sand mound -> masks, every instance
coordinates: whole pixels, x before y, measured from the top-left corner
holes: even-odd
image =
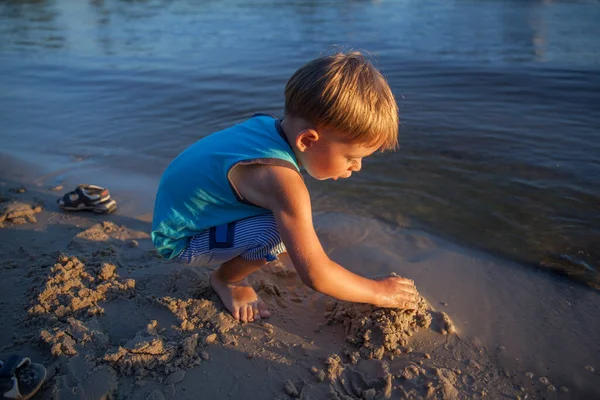
[[[3,202],[0,202],[0,227],[3,227],[5,222],[9,222],[15,225],[19,224],[32,223],[36,222],[35,214],[40,213],[42,209],[40,205],[33,205],[15,201],[7,201]]]
[[[92,317],[105,312],[98,302],[106,301],[119,296],[124,296],[128,298],[135,296],[135,283],[132,279],[120,280],[115,271],[117,267],[108,263],[102,263],[96,267],[88,268],[77,258],[61,255],[50,270],[45,283],[35,298],[34,305],[28,309],[27,324],[42,323],[46,325],[40,332],[40,337],[42,341],[49,345],[52,355],[57,356],[63,355],[72,356],[78,354],[81,348],[88,343],[92,343],[94,348],[98,347],[103,348],[107,347],[108,339],[97,319]]]
[[[69,249],[81,250],[85,255],[99,247],[104,251],[110,250],[111,244],[116,245],[121,245],[125,244],[131,248],[135,248],[139,246],[138,239],[149,239],[148,233],[130,229],[124,226],[120,226],[108,221],[103,221],[102,223],[98,223],[79,233],[74,237],[69,245]]]
[[[169,342],[157,333],[157,321],[152,321],[145,330],[139,332],[136,336],[123,346],[119,346],[116,350],[106,354],[102,359],[122,375],[134,375],[139,378],[148,377],[163,383],[176,383],[182,379],[185,373],[184,371],[200,364],[202,358],[197,351],[199,336],[196,332],[178,342]]]
[[[382,309],[369,305],[332,301],[327,306],[328,311],[324,315],[328,324],[340,323],[344,325],[348,342],[358,347],[361,358],[370,358],[381,359],[386,351],[401,354],[403,347],[406,353],[409,338],[415,334],[421,328],[428,328],[432,326],[432,321],[442,321],[442,327],[438,331],[445,334],[454,332],[453,326],[445,313],[436,313],[427,309],[427,303],[422,298],[416,310]]]
[[[122,237],[127,230],[125,227],[121,227],[109,221],[104,221],[101,223],[93,226],[89,228],[76,235],[75,239],[83,239],[91,241],[107,241],[110,237],[114,237],[118,239]]]
[[[177,317],[181,324],[179,328],[183,331],[189,331],[201,329],[222,335],[226,333],[233,328],[240,324],[232,317],[216,307],[212,301],[204,299],[178,299],[170,297],[159,298],[159,303],[165,306]]]
[[[113,264],[103,263],[94,268],[88,268],[76,257],[61,255],[52,268],[44,286],[37,297],[37,303],[27,311],[31,317],[54,318],[62,320],[70,316],[78,316],[82,314],[93,315],[103,313],[103,308],[97,303],[122,295],[129,297],[135,296],[135,281],[131,279],[119,280],[115,272],[116,268]]]
[[[108,336],[103,332],[96,318],[85,322],[69,317],[66,324],[62,324],[59,326],[42,329],[40,333],[40,337],[50,348],[51,354],[57,357],[63,355],[72,356],[78,354],[78,350],[90,343],[97,348],[106,348],[108,344]]]

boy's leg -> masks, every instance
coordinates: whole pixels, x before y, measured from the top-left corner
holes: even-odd
[[[177,261],[190,265],[199,266],[207,266],[222,263],[211,275],[210,280],[211,285],[233,316],[245,322],[269,317],[270,313],[265,304],[251,287],[246,279],[248,275],[270,262],[277,259],[278,255],[285,251],[285,247],[281,241],[273,214],[269,213],[237,221],[233,223],[213,228],[193,237],[188,246],[182,253]]]
[[[244,322],[251,322],[263,318],[268,318],[270,314],[265,303],[260,299],[254,290],[249,284],[246,277],[266,264],[266,260],[246,260],[238,256],[232,260],[225,262],[210,275],[210,284],[217,293],[227,309],[230,311],[234,318],[238,319]]]

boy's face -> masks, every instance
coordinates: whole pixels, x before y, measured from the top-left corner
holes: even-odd
[[[320,135],[315,139],[310,141],[300,154],[301,162],[308,173],[314,178],[320,180],[344,178],[349,178],[353,172],[361,171],[362,163],[362,159],[374,153],[378,148],[378,146],[370,147],[360,144],[353,144],[345,143],[327,138]]]

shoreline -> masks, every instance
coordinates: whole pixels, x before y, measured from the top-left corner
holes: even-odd
[[[456,326],[457,334],[444,335],[430,327],[411,332],[399,355],[386,350],[380,360],[351,356],[358,349],[346,340],[343,322],[328,324],[327,309],[335,306],[327,298],[304,287],[289,266],[281,265],[260,272],[252,279],[275,315],[260,325],[234,323],[206,284],[209,271],[186,268],[157,258],[148,239],[149,216],[128,215],[127,206],[108,216],[61,212],[53,201],[62,192],[53,192],[43,179],[37,179],[34,172],[19,166],[10,182],[0,175],[0,194],[25,204],[42,204],[36,222],[16,226],[6,222],[0,233],[4,258],[0,265],[2,304],[7,311],[1,322],[8,327],[0,336],[2,358],[14,352],[29,355],[54,371],[42,389],[46,395],[69,389],[110,392],[126,398],[146,398],[156,390],[167,398],[192,398],[201,381],[204,389],[217,396],[227,397],[221,378],[231,387],[237,398],[257,398],[249,395],[257,391],[267,398],[288,398],[286,386],[288,375],[297,391],[312,399],[332,390],[346,394],[341,379],[357,378],[364,393],[385,397],[387,381],[392,382],[392,397],[405,392],[424,397],[429,387],[443,398],[511,395],[550,398],[590,397],[598,394],[600,346],[593,338],[600,327],[600,294],[582,285],[574,284],[547,272],[499,260],[412,229],[397,229],[373,220],[336,213],[318,213],[315,218],[318,234],[331,257],[351,270],[369,276],[383,276],[395,272],[415,280],[420,291],[437,313],[444,311]],[[41,315],[42,326],[35,327],[28,312],[49,280],[60,253],[77,258],[92,275],[106,262],[116,266],[111,284],[118,293],[101,299],[96,305],[104,310],[96,315],[74,313],[65,319],[50,312]],[[198,340],[193,353],[175,356],[182,364],[177,368],[158,362],[164,352],[141,364],[147,375],[139,376],[105,359],[123,347],[130,352],[120,356],[131,357],[135,342],[148,344],[160,339],[162,348],[179,348],[196,333]],[[60,330],[71,335],[80,323],[90,337],[72,345],[76,354],[51,355]],[[204,299],[202,315],[211,314],[188,330],[182,329],[181,306],[192,307],[192,299]],[[82,377],[76,386],[65,386],[66,382],[77,378],[79,368],[97,378],[106,374],[110,386],[100,390]],[[135,282],[133,293],[121,288],[129,278]],[[21,185],[28,191],[21,194],[8,191]],[[45,341],[40,331],[56,332]],[[214,333],[219,339],[206,345],[205,341]],[[272,373],[257,371],[259,365]],[[95,361],[83,360],[92,353]],[[327,376],[320,382],[320,370]],[[155,319],[158,328],[149,327]],[[124,313],[130,321],[121,320]]]
[[[155,193],[158,186],[158,178],[137,173],[127,174],[97,160],[80,157],[53,156],[49,155],[35,163],[24,152],[18,156],[0,152],[0,163],[7,166],[6,171],[18,171],[16,184],[22,181],[45,187],[65,186],[65,190],[79,183],[93,183],[109,188],[114,197],[119,199],[119,213],[150,221],[154,204],[153,197],[144,197],[145,193]],[[500,260],[507,264],[514,264],[551,274],[559,279],[565,279],[574,284],[597,290],[597,272],[582,260],[570,258],[567,254],[554,254],[548,253],[546,257],[537,261],[523,256],[512,255],[506,252],[495,251],[491,248],[461,241],[457,238],[444,236],[426,229],[418,220],[405,216],[403,221],[396,221],[381,217],[382,224],[399,224],[404,228],[414,229],[458,247]],[[337,212],[328,204],[320,204],[318,199],[314,199],[315,213]],[[323,189],[317,189],[317,193],[321,193]]]

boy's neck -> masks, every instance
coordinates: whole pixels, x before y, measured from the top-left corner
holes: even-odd
[[[307,121],[303,119],[284,114],[284,116],[281,122],[281,127],[286,139],[293,151],[295,155],[297,161],[300,166],[302,166],[300,152],[297,146],[297,137],[299,133],[306,129],[310,128],[312,125]]]
[[[299,133],[307,129],[314,129],[314,125],[304,119],[286,115],[285,114],[281,122],[281,126],[284,132],[286,138],[288,142],[296,152],[296,139]]]
[[[284,115],[284,117],[281,121],[281,127],[287,141],[290,145],[297,157],[298,148],[297,148],[296,139],[298,135],[302,130],[306,129],[309,125],[305,120],[287,115]]]

